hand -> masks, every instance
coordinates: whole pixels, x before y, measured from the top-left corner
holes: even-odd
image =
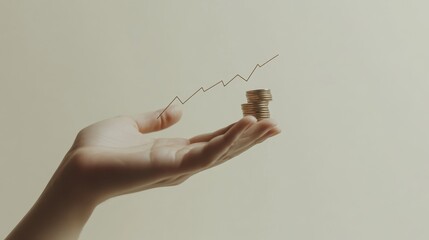
[[[268,119],[257,122],[254,117],[245,117],[235,123],[214,132],[193,137],[189,139],[183,138],[171,138],[151,139],[149,133],[167,128],[177,122],[181,116],[181,111],[176,107],[171,107],[159,118],[160,111],[134,116],[118,117],[96,123],[82,130],[37,202],[7,238],[7,240],[24,239],[39,239],[44,240],[59,239],[74,240],[78,238],[83,227],[97,205],[101,202],[114,196],[159,187],[179,184],[194,174],[222,163],[238,155],[253,146],[281,132],[273,121]]]
[[[272,120],[265,120],[257,122],[255,118],[248,116],[235,123],[214,132],[193,137],[189,139],[183,138],[169,138],[151,139],[149,133],[167,128],[177,122],[181,116],[180,108],[172,106],[159,118],[160,111],[153,112],[135,116],[118,117],[96,123],[82,130],[78,135],[65,161],[70,161],[78,170],[78,178],[82,187],[86,188],[87,193],[98,202],[105,200],[113,196],[164,186],[177,185],[196,173],[222,163],[238,155],[251,147],[280,132]]]

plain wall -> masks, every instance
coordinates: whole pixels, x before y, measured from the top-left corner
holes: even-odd
[[[245,102],[245,90],[270,87],[274,99],[270,106],[272,116],[283,130],[282,134],[254,148],[222,166],[197,175],[178,187],[157,189],[111,199],[96,209],[81,235],[81,239],[248,239],[366,239],[429,239],[429,205],[429,109],[429,27],[428,1],[419,0],[350,0],[250,1],[14,1],[0,0],[0,238],[6,236],[30,208],[42,191],[80,129],[96,121],[119,115],[150,111],[165,107],[176,95],[185,98],[202,86],[206,87],[239,74],[248,75],[256,64],[260,64],[277,54],[281,55],[262,68],[258,68],[249,82],[235,81],[225,88],[219,87],[198,95],[184,105],[184,118],[175,126],[154,136],[188,137],[217,129],[241,118],[240,104]]]

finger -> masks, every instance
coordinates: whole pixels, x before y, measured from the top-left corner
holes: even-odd
[[[276,122],[266,119],[268,120],[263,120],[255,124],[248,128],[225,155],[220,163],[230,159],[240,154],[249,149],[259,142],[265,140],[269,135],[274,134],[279,130],[274,124]]]
[[[246,147],[245,146],[252,143],[257,141],[268,132],[275,127],[276,127],[276,123],[271,119],[264,119],[255,124],[245,131],[239,141],[237,141],[237,145]]]
[[[268,139],[269,138],[273,137],[281,133],[281,132],[280,128],[276,127],[274,127],[274,128],[267,132],[266,134],[256,141],[257,144],[261,143]]]
[[[227,132],[235,123],[233,123],[228,126],[211,133],[202,134],[191,138],[189,141],[190,141],[190,143],[204,142],[208,142],[209,141],[215,137],[223,134]]]
[[[215,137],[205,144],[200,144],[199,146],[192,149],[184,156],[181,166],[185,171],[195,171],[199,169],[207,167],[217,160],[227,152],[234,143],[248,127],[256,122],[255,118],[250,116],[246,116],[239,121],[235,124],[224,134]]]
[[[138,115],[132,117],[137,125],[138,129],[141,133],[148,133],[161,130],[169,127],[179,121],[182,115],[181,108],[177,105],[172,105],[165,110],[161,109],[157,111],[142,114]]]
[[[275,127],[275,129],[273,129],[267,132],[267,133],[257,140],[252,142],[252,143],[246,145],[239,148],[235,148],[231,149],[221,162],[219,164],[224,162],[225,161],[237,156],[253,147],[258,144],[268,139],[269,138],[274,136],[280,133],[279,129]]]
[[[257,122],[254,117],[246,117],[242,119],[224,134],[220,136],[214,138],[207,144],[203,150],[206,155],[212,157],[212,160],[216,160],[226,152],[241,136],[250,126]]]

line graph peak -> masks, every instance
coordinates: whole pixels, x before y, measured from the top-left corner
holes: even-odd
[[[179,96],[175,96],[171,102],[167,105],[157,118],[160,118],[163,114],[176,100],[180,102],[182,105],[189,101],[194,96],[201,91],[206,92],[210,90],[221,83],[224,88],[228,85],[233,81],[237,79],[247,82],[249,81],[256,70],[256,69],[260,68],[264,66],[280,55],[278,54],[277,54],[271,58],[263,63],[261,64],[256,64],[253,69],[250,73],[246,78],[239,74],[236,74],[234,77],[227,81],[221,80],[219,81],[207,88],[201,87],[197,89],[194,93],[184,100],[182,100]]]

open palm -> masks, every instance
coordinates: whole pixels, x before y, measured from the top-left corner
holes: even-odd
[[[155,139],[151,138],[149,133],[167,128],[177,122],[181,116],[181,111],[176,107],[172,107],[158,119],[159,111],[133,116],[116,117],[96,123],[82,130],[78,135],[68,155],[77,165],[80,169],[87,188],[102,200],[117,195],[163,186],[177,185],[196,173],[224,162],[238,155],[251,147],[280,132],[273,121],[269,119],[257,122],[254,117],[245,117],[235,123],[211,133],[199,135],[191,138],[161,138]]]

